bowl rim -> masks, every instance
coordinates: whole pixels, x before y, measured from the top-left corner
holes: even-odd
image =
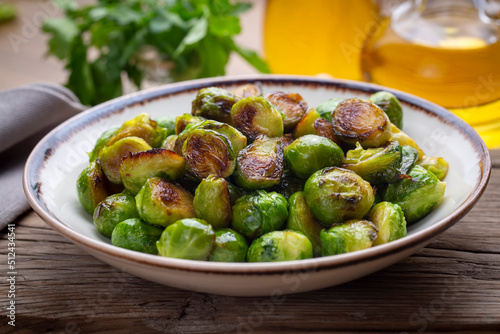
[[[35,147],[30,154],[25,165],[23,176],[23,187],[28,200],[35,212],[53,229],[79,246],[109,256],[144,265],[174,270],[204,273],[234,275],[238,274],[251,275],[261,275],[282,274],[286,272],[304,272],[328,270],[335,268],[351,266],[391,255],[427,243],[452,226],[471,210],[486,188],[491,172],[491,160],[489,152],[484,142],[472,127],[446,109],[426,100],[405,92],[370,83],[339,79],[328,79],[308,76],[292,75],[240,75],[192,80],[151,88],[116,98],[93,107],[68,119],[48,133]],[[31,185],[38,184],[38,178],[32,181],[33,176],[40,176],[34,170],[37,160],[47,156],[49,143],[55,140],[56,134],[71,132],[68,128],[83,120],[91,124],[93,114],[98,121],[102,115],[109,115],[140,103],[144,104],[157,99],[213,85],[234,85],[257,81],[273,84],[306,84],[361,91],[367,93],[382,90],[392,92],[404,103],[410,104],[451,125],[461,132],[470,141],[478,154],[481,173],[480,179],[464,202],[447,216],[422,230],[392,242],[360,251],[345,254],[302,260],[266,263],[226,263],[177,259],[141,253],[117,247],[83,235],[72,229],[54,216],[46,207],[39,195],[37,187]]]

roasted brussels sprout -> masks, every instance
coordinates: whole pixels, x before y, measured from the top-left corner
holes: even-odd
[[[232,90],[231,93],[235,95],[236,97],[240,99],[248,97],[257,96],[262,96],[262,90],[261,86],[259,82],[251,84],[252,83],[241,85]]]
[[[373,244],[377,237],[377,230],[371,222],[364,220],[350,220],[338,225],[335,225],[327,230],[322,230],[321,233],[322,255],[325,256],[347,253],[372,247]]]
[[[192,103],[192,114],[196,116],[201,116],[208,119],[211,119],[226,123],[231,124],[231,109],[237,100],[237,97],[233,94],[224,89],[213,87],[208,87],[200,90]]]
[[[389,92],[384,91],[380,91],[370,96],[370,101],[375,104],[379,107],[386,113],[390,120],[392,124],[396,125],[400,129],[402,129],[403,122],[403,112],[402,107],[400,102],[395,95]]]
[[[392,134],[390,140],[395,140],[399,142],[401,146],[409,146],[417,150],[419,159],[423,157],[424,155],[423,151],[420,148],[414,140],[404,132],[402,131],[393,124],[391,126],[391,130]]]
[[[294,129],[292,133],[294,139],[307,135],[312,134],[327,138],[336,143],[336,144],[340,144],[342,142],[335,136],[332,123],[328,120],[323,118],[312,108],[300,121]]]
[[[145,113],[141,113],[133,119],[124,122],[120,128],[117,132],[115,136],[110,139],[107,145],[110,146],[120,140],[124,138],[131,137],[137,137],[141,138],[150,145],[153,145],[154,140],[157,134],[157,123],[151,119],[149,115]]]
[[[337,224],[350,219],[359,219],[365,216],[371,207],[374,201],[374,197],[373,190],[370,184],[352,171],[346,169],[334,167],[328,167],[314,173],[306,182],[304,190],[306,201],[314,217],[322,224],[326,225]]]
[[[279,183],[270,188],[269,187],[269,191],[273,191],[278,193],[284,196],[287,200],[295,193],[303,190],[304,186],[306,180],[295,176],[293,172],[289,169],[285,168]]]
[[[240,152],[237,159],[237,166],[234,174],[234,178],[237,184],[245,188],[252,189],[265,189],[273,186],[279,183],[283,172],[284,164],[283,150],[280,137],[271,138],[261,135],[255,141]]]
[[[305,199],[304,192],[300,191],[293,194],[289,199],[289,214],[286,227],[288,229],[294,230],[302,233],[312,242],[314,254],[317,256],[321,256],[321,242],[320,235],[322,227],[315,219],[312,215]]]
[[[340,102],[332,115],[333,128],[335,135],[345,142],[352,144],[360,143],[364,148],[375,147],[379,147],[391,139],[391,123],[384,111],[374,104],[357,98],[352,98]]]
[[[308,107],[306,102],[300,94],[295,93],[291,93],[287,94],[283,92],[278,91],[267,95],[265,98],[281,111],[285,116],[283,120],[284,130],[287,131],[293,129],[306,113]]]
[[[101,162],[102,169],[104,173],[110,181],[116,184],[121,184],[120,170],[122,159],[132,153],[150,150],[152,147],[143,139],[136,137],[127,137],[117,141],[112,145],[102,149],[99,155],[99,159]]]
[[[402,153],[401,168],[400,166],[401,171],[405,173],[406,174],[411,170],[416,163],[418,159],[418,151],[414,148],[410,146],[406,145],[402,147]],[[402,178],[406,178],[408,177],[404,177]]]
[[[227,124],[215,121],[206,121],[202,123],[196,128],[203,129],[207,129],[212,130],[226,136],[231,143],[235,156],[243,149],[247,146],[247,138],[239,131],[235,128]]]
[[[231,206],[227,181],[222,178],[211,175],[202,180],[202,181],[196,189],[193,203],[196,214],[197,217],[206,221],[215,228],[228,227],[231,222]]]
[[[269,137],[281,137],[284,131],[282,114],[268,101],[262,97],[248,97],[242,99],[233,105],[231,112],[231,118],[234,126],[246,136],[252,140],[263,134]]]
[[[312,245],[309,239],[300,232],[289,230],[284,231],[276,231],[270,232],[255,240],[252,243],[248,250],[248,262],[268,262],[289,261],[313,258],[313,252]]]
[[[393,203],[398,204],[403,210],[407,223],[412,223],[420,219],[429,213],[435,205],[443,201],[446,183],[440,181],[433,173],[428,171],[423,166],[415,165],[408,175],[412,178],[402,180],[397,183],[389,184],[385,192],[384,200]]]
[[[183,131],[190,126],[196,125],[201,123],[205,121],[206,119],[202,117],[195,116],[186,113],[186,114],[181,115],[176,117],[175,128],[175,134],[179,135]]]
[[[93,214],[93,222],[99,232],[106,237],[111,237],[113,231],[117,224],[129,218],[138,218],[139,216],[137,211],[136,204],[134,197],[125,192],[123,193],[115,194],[108,197],[98,204]]]
[[[198,260],[208,260],[209,257],[214,247],[216,236],[212,226],[201,219],[192,218],[179,220],[166,228],[157,242],[157,248],[160,256],[183,259]]]
[[[115,136],[119,129],[119,127],[115,127],[108,130],[104,131],[101,135],[97,140],[93,150],[92,152],[88,153],[89,157],[89,161],[91,162],[97,159],[101,150],[105,147],[106,147],[108,143],[113,136]]]
[[[156,135],[153,141],[152,146],[155,147],[161,147],[166,138],[170,136],[175,134],[175,118],[173,117],[161,117],[157,119],[156,120],[157,125],[156,130]]]
[[[109,195],[106,185],[106,178],[102,172],[99,159],[90,163],[80,174],[77,180],[77,192],[80,204],[88,213],[92,214],[96,206]]]
[[[403,211],[399,205],[388,202],[381,202],[373,207],[370,213],[370,220],[375,226],[378,231],[377,236],[373,244],[374,246],[386,243],[406,236],[406,222]]]
[[[209,261],[220,262],[245,262],[247,253],[248,247],[247,243],[245,239],[242,235],[231,229],[227,228],[223,228],[215,232],[216,237],[215,241],[215,245],[213,250],[210,256]]]
[[[448,172],[449,165],[448,164],[442,157],[429,157],[424,155],[421,159],[417,161],[417,164],[423,167],[429,171],[436,175],[437,178],[441,181],[445,178]]]
[[[193,205],[193,196],[187,191],[181,187],[171,183],[164,179],[158,177],[154,177],[147,180],[143,187],[136,196],[137,208],[140,217],[146,222],[155,225],[166,227],[180,219],[197,217]]]
[[[161,146],[161,148],[176,152],[175,151],[175,144],[178,138],[178,135],[170,135],[164,140]]]
[[[340,166],[344,158],[344,154],[341,148],[332,141],[326,138],[315,135],[305,135],[297,139],[285,149],[284,154],[287,165],[293,172],[297,176],[306,179],[316,171],[325,167]]]
[[[322,103],[318,106],[315,109],[318,114],[323,118],[329,121],[332,121],[332,114],[333,112],[336,108],[339,103],[345,99],[343,98],[332,98]]]
[[[169,150],[158,148],[130,154],[122,159],[120,170],[121,179],[126,189],[131,193],[135,195],[139,192],[146,181],[152,177],[163,177],[174,181],[184,174],[185,168],[185,163],[184,158]]]
[[[281,195],[274,192],[268,193],[265,191],[259,190],[253,194],[243,196],[237,200],[235,204],[232,208],[232,227],[238,232],[249,238],[254,239],[264,234],[281,228],[288,216],[288,204],[285,198]]]
[[[156,243],[159,239],[163,231],[164,230],[144,222],[138,218],[130,218],[119,223],[112,232],[111,239],[111,243],[115,246],[131,250],[156,255],[158,254]]]

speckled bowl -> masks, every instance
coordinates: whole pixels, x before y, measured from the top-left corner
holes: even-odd
[[[374,272],[397,262],[416,252],[463,217],[475,204],[486,187],[490,175],[491,163],[487,148],[477,133],[468,125],[448,111],[434,104],[409,94],[367,83],[296,76],[247,76],[245,77],[219,78],[191,81],[168,85],[120,97],[90,109],[68,120],[49,133],[35,148],[27,161],[24,176],[24,188],[31,206],[52,228],[97,258],[115,267],[145,279],[183,289],[227,295],[249,296],[278,295],[312,290],[340,284]],[[429,156],[443,156],[450,163],[445,200],[422,220],[410,226],[406,237],[387,244],[356,252],[307,260],[272,263],[219,263],[174,259],[140,253],[115,247],[94,228],[91,216],[82,209],[76,196],[75,183],[80,172],[88,163],[87,152],[91,150],[97,138],[103,131],[143,112],[151,114],[153,118],[166,115],[177,115],[191,111],[191,102],[200,88],[214,85],[227,88],[254,81],[261,82],[265,93],[277,90],[299,92],[312,107],[332,97],[367,97],[376,91],[384,89],[391,91],[401,100],[404,108],[404,130],[413,137]]]

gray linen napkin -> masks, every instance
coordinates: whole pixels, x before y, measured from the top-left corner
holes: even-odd
[[[46,83],[38,83],[0,92],[0,230],[4,228],[7,224],[29,209],[29,205],[23,191],[22,184],[22,175],[25,162],[31,150],[36,144],[47,132],[58,124],[72,116],[84,110],[85,106],[81,105],[77,97],[70,91],[62,86]]]

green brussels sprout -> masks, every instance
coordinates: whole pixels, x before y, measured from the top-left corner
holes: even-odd
[[[237,100],[237,97],[233,94],[224,89],[215,87],[208,87],[200,90],[192,103],[192,114],[196,116],[201,116],[208,119],[212,119],[221,122],[231,124],[231,109]]]
[[[156,120],[157,126],[156,131],[156,135],[153,141],[152,146],[158,148],[158,147],[162,147],[162,145],[166,138],[170,136],[175,134],[175,118],[173,117],[161,117]]]
[[[332,121],[332,114],[333,112],[336,108],[338,104],[344,100],[346,100],[343,98],[333,98],[326,101],[325,101],[315,108],[316,112],[323,118],[329,121]]]
[[[448,164],[444,158],[440,157],[429,157],[424,155],[421,159],[417,161],[417,164],[423,167],[429,171],[436,175],[437,178],[441,181],[445,178],[448,172],[449,165]]]
[[[433,173],[428,171],[423,166],[415,165],[408,175],[412,178],[405,179],[399,182],[388,185],[384,195],[384,200],[393,203],[398,204],[403,210],[407,223],[412,223],[420,219],[426,215],[438,204],[443,200],[446,184],[445,182],[441,182]]]
[[[231,229],[227,228],[223,228],[215,232],[216,237],[215,241],[215,245],[213,250],[210,256],[209,261],[220,262],[245,262],[247,253],[248,247],[246,240],[242,235]]]
[[[239,131],[235,128],[227,124],[215,121],[206,121],[202,123],[196,128],[212,130],[221,134],[227,137],[231,143],[235,156],[243,149],[247,146],[247,138]]]
[[[383,110],[387,115],[392,123],[396,125],[400,129],[402,129],[403,121],[403,112],[401,103],[395,95],[389,92],[384,91],[380,91],[370,96],[370,101],[375,104]]]
[[[154,177],[163,177],[171,180],[175,180],[182,176],[185,170],[185,163],[184,158],[169,150],[158,148],[130,154],[124,157],[119,170],[122,182],[127,190],[135,196],[140,191],[147,179]]]
[[[289,199],[289,214],[286,227],[288,229],[297,231],[302,233],[312,242],[314,254],[317,256],[321,256],[321,242],[320,235],[322,227],[315,219],[312,215],[306,201],[304,192],[300,191],[293,194]]]
[[[333,124],[328,120],[321,117],[318,112],[313,109],[311,109],[302,119],[293,130],[292,134],[294,139],[307,135],[311,134],[320,136],[329,139],[337,144],[343,143],[335,136],[333,128]]]
[[[341,224],[333,226],[327,230],[322,230],[321,233],[322,255],[325,256],[341,254],[371,248],[377,237],[377,230],[371,222],[364,220],[350,220]]]
[[[110,139],[107,145],[110,146],[120,140],[124,138],[131,137],[138,137],[142,139],[150,145],[152,145],[157,135],[157,123],[151,119],[149,115],[145,113],[141,113],[133,119],[124,122],[120,128],[117,132],[115,136]]]
[[[281,137],[284,131],[282,114],[268,101],[262,97],[248,97],[240,100],[234,104],[231,110],[231,116],[232,122],[236,128],[242,132],[246,136],[251,139],[255,139],[260,135],[265,135],[269,137]]]
[[[411,170],[416,163],[418,159],[418,151],[414,148],[410,146],[406,145],[402,147],[402,156],[401,165],[400,169],[406,174]],[[406,178],[408,177],[404,177],[402,178]]]
[[[232,90],[231,93],[237,97],[239,99],[255,96],[262,96],[262,88],[259,82],[252,84],[247,84],[241,85]]]
[[[249,238],[254,239],[264,234],[281,228],[288,217],[288,204],[286,199],[281,195],[275,192],[267,193],[266,191],[258,190],[253,194],[243,196],[237,200],[235,204],[232,208],[232,228],[238,232]]]
[[[197,217],[203,219],[216,228],[227,227],[231,224],[231,206],[227,181],[222,178],[211,175],[202,180],[202,181],[196,189],[193,204]]]
[[[88,213],[92,214],[96,206],[109,195],[106,185],[107,180],[101,169],[100,160],[94,160],[81,172],[77,180],[77,192],[80,204]]]
[[[278,193],[284,196],[287,200],[295,193],[303,190],[304,186],[306,180],[296,177],[291,170],[285,168],[279,183],[270,188],[269,187],[269,191],[273,191]]]
[[[306,113],[308,106],[306,102],[300,94],[295,93],[291,93],[287,94],[283,92],[278,91],[267,95],[265,98],[267,100],[281,111],[285,116],[283,120],[284,130],[287,131],[293,129]]]
[[[179,220],[167,227],[163,232],[160,238],[157,242],[157,247],[160,256],[193,260],[208,260],[215,244],[216,235],[211,225],[200,219],[193,218],[189,219],[185,219]]]
[[[377,236],[373,244],[374,246],[386,243],[406,236],[407,231],[406,228],[406,222],[403,211],[399,205],[388,202],[380,202],[372,208],[369,219],[375,226],[378,231]]]
[[[227,184],[229,195],[231,206],[233,206],[239,198],[245,195],[248,195],[248,191],[244,189],[234,185],[232,183],[228,182],[227,183]]]
[[[117,224],[125,220],[132,218],[138,218],[139,216],[136,206],[135,200],[133,196],[125,192],[123,193],[116,194],[109,196],[99,203],[93,213],[93,222],[99,232],[106,237],[111,237],[113,231]]]
[[[186,161],[188,171],[198,178],[202,179],[212,174],[216,176],[225,178],[232,174],[236,166],[236,158],[230,142],[227,137],[213,130],[201,129],[196,128],[190,132],[183,144],[182,149],[182,154]]]
[[[127,137],[117,141],[112,145],[102,149],[99,155],[99,159],[101,162],[102,169],[107,178],[113,183],[118,184],[122,184],[120,173],[120,170],[122,159],[132,153],[150,150],[152,147],[144,140],[138,137]]]
[[[101,150],[105,147],[106,147],[111,138],[115,136],[119,129],[119,127],[115,127],[115,128],[110,129],[103,132],[99,138],[97,139],[96,143],[92,152],[88,153],[89,157],[89,161],[91,162],[97,159]]]
[[[160,147],[175,152],[175,144],[178,138],[178,135],[171,135],[166,138],[165,139]]]
[[[320,223],[325,225],[338,224],[350,219],[361,219],[370,209],[374,201],[374,197],[373,190],[370,184],[355,173],[346,169],[334,167],[328,167],[314,173],[306,182],[304,190],[306,201],[313,215]]]
[[[356,98],[347,99],[339,103],[332,115],[333,128],[336,136],[346,143],[355,144],[358,142],[365,148],[374,147],[379,147],[391,139],[391,123],[385,112],[373,103]]]
[[[140,217],[146,222],[155,225],[166,227],[183,218],[191,218],[196,217],[193,205],[193,195],[181,187],[171,183],[164,179],[158,177],[154,177],[147,180],[143,187],[136,196],[137,209]]]
[[[313,257],[313,250],[312,245],[309,239],[301,233],[296,231],[286,230],[284,231],[276,231],[270,232],[255,240],[252,243],[248,250],[247,259],[248,257],[248,262],[268,262],[289,261],[305,259],[309,259]]]
[[[297,177],[307,178],[316,171],[325,167],[338,166],[342,164],[344,158],[344,154],[341,148],[332,141],[326,138],[315,135],[305,135],[297,139],[285,149],[284,154],[286,163]]]
[[[202,117],[194,116],[190,114],[187,113],[176,117],[175,128],[175,134],[179,135],[182,132],[187,128],[194,125],[199,124],[205,121],[206,119]]]
[[[115,246],[127,249],[150,254],[157,255],[158,251],[155,243],[160,239],[163,229],[153,226],[144,222],[138,218],[131,218],[118,223],[111,234],[111,243]]]
[[[419,159],[423,157],[424,155],[423,151],[420,148],[416,142],[409,136],[398,128],[393,124],[391,124],[391,131],[392,135],[390,140],[394,141],[395,140],[399,142],[401,146],[409,146],[417,150]]]

